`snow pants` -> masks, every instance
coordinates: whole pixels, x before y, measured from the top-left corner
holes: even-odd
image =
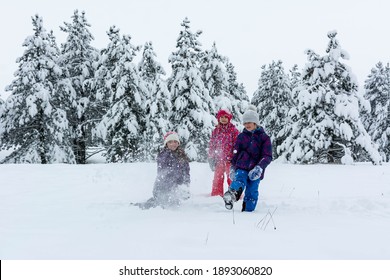
[[[224,186],[225,174],[226,172],[227,184],[230,185],[232,181],[229,176],[230,168],[230,162],[221,161],[216,163],[212,188],[211,196],[223,196],[224,192]]]
[[[259,193],[258,189],[260,183],[260,179],[259,179],[252,181],[248,178],[248,173],[250,172],[245,170],[239,169],[237,169],[235,173],[235,180],[231,183],[230,188],[238,192],[241,187],[243,192],[244,190],[245,192],[243,202],[243,206],[242,211],[244,211],[251,212],[255,210],[257,204]]]
[[[189,184],[183,184],[179,185],[175,184],[167,185],[166,182],[158,181],[158,179],[155,183],[153,191],[153,201],[157,207],[159,205],[164,207],[175,206],[179,206],[183,200],[186,200],[190,198]]]

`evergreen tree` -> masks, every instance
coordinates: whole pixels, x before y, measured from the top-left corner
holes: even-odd
[[[262,68],[261,76],[258,83],[259,87],[254,94],[251,103],[258,108],[260,120],[267,133],[271,137],[274,158],[278,157],[277,147],[280,146],[287,137],[290,131],[290,128],[288,118],[288,112],[293,106],[291,94],[290,83],[288,76],[285,74],[282,62],[280,60],[276,62],[274,60],[267,68],[264,64]]]
[[[358,88],[356,80],[349,67],[338,60],[342,59],[349,59],[348,55],[340,46],[335,37],[337,32],[328,32],[329,42],[326,54],[322,57],[310,50],[306,51],[308,62],[303,70],[302,83],[297,92],[297,108],[294,108],[296,121],[290,135],[281,146],[282,158],[294,163],[350,163],[355,159],[358,151],[365,150],[374,164],[380,163],[380,157],[361,121],[359,113],[360,101],[357,90]]]
[[[0,97],[0,150],[1,148],[1,139],[2,139],[1,135],[4,130],[4,127],[1,125],[3,125],[2,121],[5,117],[4,110],[5,112],[5,104],[4,100]]]
[[[94,39],[88,28],[91,27],[85,16],[85,12],[79,13],[77,9],[73,14],[71,23],[64,23],[65,26],[60,27],[63,32],[67,33],[67,38],[65,43],[61,47],[61,55],[60,60],[61,64],[66,70],[66,75],[70,80],[74,91],[74,95],[70,101],[69,106],[68,117],[72,127],[74,150],[77,163],[86,164],[86,158],[87,142],[91,140],[91,134],[92,124],[88,121],[90,120],[89,113],[90,102],[94,97],[94,93],[89,87],[85,87],[85,81],[94,77],[94,70],[93,63],[97,60],[98,54],[96,49],[91,46],[92,39]]]
[[[177,50],[168,58],[172,66],[172,72],[171,76],[168,80],[168,88],[172,96],[172,109],[170,119],[172,126],[172,130],[176,130],[181,138],[186,152],[191,160],[203,161],[207,161],[207,151],[209,139],[213,128],[212,123],[214,116],[212,116],[212,101],[202,79],[201,73],[199,69],[200,45],[198,41],[201,31],[192,34],[189,26],[190,22],[187,18],[182,21],[183,30],[181,31],[177,40]]]
[[[229,89],[228,74],[226,70],[225,64],[226,58],[220,55],[217,50],[215,42],[210,50],[206,50],[203,54],[201,60],[201,65],[200,69],[202,73],[202,76],[205,86],[208,90],[214,106],[211,106],[211,112],[214,116],[221,108],[232,111],[232,107],[230,95],[228,91]]]
[[[153,46],[151,42],[147,42],[144,47],[143,55],[138,67],[141,77],[145,83],[148,94],[145,103],[145,119],[144,121],[145,125],[144,140],[144,147],[143,147],[145,159],[149,161],[155,159],[158,152],[161,146],[163,136],[169,131],[170,124],[169,123],[169,115],[172,105],[170,101],[171,97],[166,83],[161,76],[166,74],[160,63],[156,61],[156,55],[153,49]]]
[[[294,90],[294,89],[298,87],[300,83],[301,79],[301,74],[298,69],[298,65],[296,63],[289,72],[290,72],[289,76],[290,82],[290,89],[292,94]]]
[[[55,43],[55,39],[52,33],[47,33],[43,25],[41,16],[35,15],[32,19],[34,34],[26,38],[23,44],[26,49],[21,57],[17,59],[18,69],[15,74],[16,79],[5,89],[12,92],[2,110],[0,121],[1,149],[16,149],[2,162],[13,163],[75,163],[75,158],[71,147],[68,123],[65,111],[61,109],[61,96],[56,93],[65,83],[61,84],[62,78],[62,69],[57,63],[59,53]]]
[[[378,145],[378,149],[384,161],[390,161],[390,72],[389,63],[385,68],[380,61],[371,71],[371,73],[366,81],[364,86],[365,90],[365,98],[370,102],[371,112],[364,114],[363,122],[368,132],[371,136],[374,142]]]
[[[115,26],[111,26],[107,32],[106,32],[110,42],[106,48],[104,48],[100,51],[99,60],[93,65],[95,69],[94,77],[85,81],[85,87],[96,93],[95,95],[90,97],[90,112],[91,117],[90,121],[93,125],[92,132],[92,143],[98,146],[102,144],[105,145],[100,134],[97,130],[98,126],[102,120],[103,117],[107,112],[111,106],[111,101],[117,87],[117,81],[115,80],[116,68],[123,52],[121,52],[122,44],[121,46],[120,30]]]
[[[138,72],[137,67],[133,62],[134,57],[139,49],[131,44],[131,36],[127,35],[120,37],[119,30],[115,28],[111,28],[109,33],[110,42],[108,46],[103,52],[103,56],[110,60],[110,64],[112,63],[111,71],[106,73],[106,78],[105,83],[111,86],[112,90],[109,101],[111,106],[103,117],[97,128],[97,135],[101,137],[107,147],[106,158],[108,162],[132,162],[142,160],[142,147],[140,146],[142,142],[145,124],[143,122],[144,106],[147,90]]]
[[[226,67],[228,75],[228,84],[229,82],[228,91],[232,99],[232,107],[233,121],[239,129],[243,127],[241,122],[242,118],[242,114],[244,113],[247,108],[249,104],[249,98],[244,86],[241,82],[240,85],[237,80],[237,74],[232,63],[227,60],[226,63]]]

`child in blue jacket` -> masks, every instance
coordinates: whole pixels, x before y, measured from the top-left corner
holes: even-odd
[[[272,160],[272,149],[271,140],[259,123],[259,118],[256,107],[251,104],[243,116],[243,123],[245,128],[238,136],[234,146],[230,174],[233,181],[230,186],[228,191],[224,195],[225,207],[229,210],[233,208],[233,203],[239,200],[243,192],[245,191],[242,207],[242,211],[251,212],[255,210],[257,204],[259,192],[258,191],[260,181],[264,178],[265,170]]]

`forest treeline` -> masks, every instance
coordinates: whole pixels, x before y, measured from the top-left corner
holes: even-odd
[[[36,15],[32,17],[33,33],[23,42],[24,52],[17,60],[18,66],[15,76],[6,89],[10,94],[6,100],[0,100],[0,149],[12,151],[1,163],[70,163],[84,164],[93,151],[103,151],[107,162],[121,162],[152,161],[161,147],[163,135],[168,131],[174,130],[178,132],[185,150],[192,161],[206,162],[208,142],[216,122],[215,114],[221,108],[230,110],[234,117],[233,122],[242,129],[241,117],[250,103],[256,106],[263,126],[272,139],[274,159],[292,163],[350,163],[356,161],[370,161],[376,164],[389,160],[390,114],[390,65],[379,62],[372,69],[364,84],[364,94],[359,93],[357,82],[352,70],[343,62],[348,59],[348,54],[338,43],[336,30],[327,34],[329,41],[324,54],[318,54],[312,50],[306,50],[307,60],[303,68],[299,69],[297,65],[286,71],[281,60],[273,60],[260,68],[258,86],[250,100],[243,84],[238,81],[236,70],[229,58],[219,53],[215,42],[210,49],[203,50],[200,43],[201,31],[191,32],[190,22],[186,17],[182,22],[175,49],[168,58],[172,73],[166,78],[166,73],[155,54],[152,42],[147,42],[142,46],[133,45],[131,36],[120,32],[119,27],[113,26],[106,31],[110,42],[103,50],[93,47],[93,37],[85,13],[76,10],[72,16],[60,29],[67,34],[66,41],[58,45],[53,32],[45,30],[42,17]]]

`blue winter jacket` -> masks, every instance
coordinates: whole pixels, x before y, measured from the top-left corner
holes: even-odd
[[[249,131],[245,129],[239,134],[235,143],[233,153],[233,157],[231,161],[232,165],[235,169],[241,169],[249,171],[258,165],[263,169],[260,179],[263,179],[266,167],[269,165],[272,160],[272,146],[270,138],[265,132],[262,127],[259,127],[253,131]]]

